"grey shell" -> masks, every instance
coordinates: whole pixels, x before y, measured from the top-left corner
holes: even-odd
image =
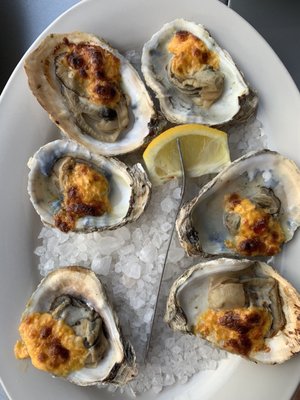
[[[278,217],[287,241],[291,240],[300,223],[300,172],[295,163],[276,152],[268,150],[249,153],[236,160],[223,170],[200,190],[199,194],[193,199],[185,204],[180,211],[176,223],[176,227],[181,245],[189,255],[200,255],[205,257],[214,255],[233,256],[237,255],[233,250],[226,247],[223,242],[231,237],[223,222],[224,202],[224,195],[233,192],[250,197],[254,195],[258,187],[270,188],[281,203]]]

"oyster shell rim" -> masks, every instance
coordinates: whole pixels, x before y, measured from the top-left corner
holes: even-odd
[[[160,104],[160,108],[162,113],[169,122],[175,124],[197,123],[221,129],[236,124],[245,122],[256,112],[258,105],[258,100],[257,91],[249,86],[249,84],[245,81],[244,76],[232,58],[228,51],[222,48],[210,33],[206,27],[200,23],[189,21],[183,18],[176,18],[171,21],[164,23],[159,30],[152,34],[151,38],[143,45],[142,62],[141,69],[147,85],[154,93]],[[225,60],[235,68],[240,80],[244,84],[245,88],[237,97],[238,109],[232,116],[222,121],[207,123],[200,119],[196,119],[196,115],[194,113],[191,119],[185,119],[177,117],[175,113],[176,110],[171,103],[164,87],[160,83],[160,79],[156,79],[153,75],[153,71],[148,65],[148,53],[150,53],[152,49],[150,45],[156,38],[158,42],[159,35],[163,34],[168,27],[171,27],[181,23],[186,24],[192,24],[202,29],[204,34],[208,36],[209,40],[212,40],[214,44],[223,55]],[[172,108],[170,111],[169,102]],[[219,101],[222,97],[222,94],[219,99]]]
[[[60,156],[77,154],[78,150],[82,153],[79,158],[86,161],[90,164],[98,166],[107,163],[111,164],[113,168],[120,168],[128,179],[128,187],[131,191],[128,208],[126,213],[123,217],[121,221],[112,225],[103,225],[99,227],[94,226],[79,228],[75,228],[72,232],[79,232],[89,233],[97,231],[113,230],[123,226],[128,223],[136,220],[142,215],[150,201],[152,185],[148,177],[146,172],[140,163],[138,163],[130,167],[118,159],[93,153],[85,147],[69,139],[59,139],[47,143],[39,148],[29,160],[28,165],[29,168],[27,190],[32,204],[44,225],[54,227],[53,214],[50,219],[46,219],[49,213],[45,213],[42,207],[38,206],[40,201],[36,196],[34,188],[34,181],[36,174],[40,173],[40,162],[38,158],[40,154],[46,151],[52,151],[55,157],[56,148],[65,146]],[[54,160],[50,160],[53,166],[59,157]]]
[[[193,224],[191,216],[194,208],[201,197],[215,185],[218,181],[221,178],[242,161],[265,154],[275,155],[280,157],[287,162],[289,162],[295,173],[299,175],[299,181],[300,179],[300,170],[294,161],[284,156],[280,153],[276,151],[268,149],[264,149],[256,151],[250,151],[232,162],[227,166],[211,180],[201,188],[197,196],[195,196],[192,200],[185,203],[179,212],[176,221],[176,229],[180,243],[188,256],[201,256],[205,258],[212,257],[227,257],[238,258],[245,257],[233,252],[229,251],[226,253],[218,253],[212,254],[204,251],[199,240],[199,235]],[[284,243],[286,243],[292,239],[293,235],[287,239]],[[293,234],[294,232],[297,228],[294,228]]]
[[[172,330],[194,335],[188,323],[187,318],[177,299],[177,293],[180,288],[194,273],[199,271],[204,273],[209,271],[212,267],[211,264],[216,263],[220,264],[237,265],[237,270],[243,270],[257,263],[265,274],[275,279],[278,283],[279,291],[283,304],[283,309],[286,320],[286,324],[283,330],[276,333],[275,338],[283,342],[282,344],[283,350],[275,359],[268,359],[269,352],[256,352],[254,356],[250,357],[240,356],[246,359],[257,363],[274,365],[283,363],[288,360],[295,354],[300,352],[300,295],[290,282],[282,276],[271,266],[265,262],[253,260],[229,258],[212,258],[201,261],[193,265],[186,270],[172,283],[167,300],[164,320]],[[266,338],[267,344],[271,344],[272,338]],[[290,343],[287,347],[286,338],[290,339]],[[219,273],[225,273],[220,267]],[[209,341],[215,347],[222,348]],[[286,312],[288,312],[288,319]]]
[[[59,129],[62,135],[79,143],[95,153],[107,156],[116,156],[130,153],[138,149],[147,143],[150,137],[157,134],[156,129],[153,129],[153,121],[159,121],[159,116],[156,111],[152,100],[145,85],[140,77],[138,73],[128,60],[116,49],[110,46],[108,42],[102,38],[90,33],[77,31],[66,33],[51,33],[41,40],[31,52],[26,57],[24,63],[24,67],[28,80],[28,84],[32,93],[42,107],[47,113],[50,119]],[[51,103],[49,107],[50,97],[46,89],[52,88],[50,92],[55,94],[55,90],[48,82],[48,78],[43,72],[38,79],[35,70],[44,61],[45,55],[44,53],[47,49],[48,41],[56,38],[61,40],[65,38],[72,40],[72,37],[76,38],[79,35],[83,35],[82,40],[89,40],[93,43],[103,46],[103,48],[109,51],[119,59],[121,63],[121,70],[125,65],[132,76],[133,80],[138,83],[142,93],[142,97],[147,104],[148,111],[151,109],[151,113],[147,121],[147,133],[143,135],[135,145],[129,147],[123,143],[123,149],[115,150],[110,150],[111,143],[107,142],[98,141],[83,133],[77,128],[73,122],[72,114],[65,115],[64,106],[65,108],[65,101],[61,95],[52,99],[53,95],[51,97]],[[55,46],[57,43],[51,46],[50,53]],[[60,102],[60,108],[55,104]],[[41,92],[46,90],[42,96]],[[68,116],[70,117],[70,122]]]
[[[117,347],[122,349],[122,358],[119,363],[115,363],[107,375],[100,381],[83,382],[77,379],[77,374],[80,370],[71,372],[70,374],[64,377],[59,376],[57,377],[65,379],[70,382],[80,386],[91,386],[103,383],[112,383],[115,385],[122,385],[126,383],[137,375],[136,356],[132,344],[123,336],[118,317],[113,307],[112,302],[108,296],[103,283],[97,274],[88,268],[76,265],[60,267],[51,271],[41,280],[29,299],[21,316],[20,321],[34,309],[33,298],[37,296],[44,285],[55,278],[59,280],[59,275],[76,273],[83,274],[83,277],[78,278],[85,281],[89,279],[93,281],[99,291],[98,296],[101,296],[102,303],[106,304],[111,315],[115,328],[113,332],[114,336],[111,340],[116,338],[115,335],[119,341],[119,345]],[[107,325],[107,317],[104,318],[101,312],[103,305],[94,308],[99,314],[105,323]],[[61,283],[57,282],[58,287],[55,291],[55,295],[64,294],[59,291],[66,288],[60,288]],[[89,306],[93,306],[93,303],[85,297],[84,298]],[[84,367],[81,369],[88,369],[95,370],[95,368]],[[72,294],[75,289],[71,287]],[[78,286],[82,286],[80,282]]]

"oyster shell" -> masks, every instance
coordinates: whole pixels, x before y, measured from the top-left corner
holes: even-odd
[[[208,125],[220,125],[230,122],[245,121],[252,115],[257,106],[257,96],[248,86],[229,54],[219,46],[202,25],[180,19],[177,19],[166,24],[144,45],[142,59],[142,70],[147,84],[155,93],[159,100],[161,109],[166,118],[173,123],[198,123]]]
[[[292,239],[294,233],[300,223],[300,172],[294,162],[273,151],[267,150],[250,153],[234,161],[200,190],[199,194],[192,200],[184,205],[180,211],[176,222],[176,226],[180,242],[189,255],[200,255],[204,256],[213,255],[240,256],[271,256],[281,251],[282,245]]]
[[[173,284],[170,290],[166,308],[165,320],[173,330],[200,336],[218,347],[242,356],[252,361],[270,364],[282,363],[300,351],[300,296],[294,288],[270,266],[265,263],[253,261],[222,258],[199,263],[186,270]]]
[[[25,70],[28,76],[29,86],[39,102],[48,113],[50,118],[67,137],[77,141],[94,152],[105,155],[115,155],[128,153],[142,146],[155,127],[155,114],[152,102],[143,83],[134,69],[126,59],[116,50],[111,47],[103,40],[93,35],[79,32],[64,34],[52,34],[46,37],[38,47],[25,59]]]
[[[134,351],[130,343],[125,340],[122,334],[117,317],[108,299],[101,281],[97,277],[91,270],[77,266],[60,268],[48,274],[41,282],[31,297],[22,316],[21,323],[27,320],[32,316],[50,314],[59,324],[63,322],[73,329],[77,341],[81,339],[88,353],[83,367],[78,370],[72,371],[64,377],[71,382],[81,386],[95,385],[101,383],[112,383],[116,385],[124,384],[137,375]],[[48,340],[51,347],[54,341],[56,346],[62,347],[63,337],[57,338],[49,326],[45,325],[40,330],[36,346],[42,348],[51,355],[51,348],[43,345],[43,341]],[[71,353],[72,346],[64,350]],[[47,355],[45,359],[47,365]]]
[[[88,232],[115,229],[129,222],[136,220],[143,212],[150,197],[151,185],[140,163],[130,167],[116,159],[93,154],[89,150],[75,142],[66,140],[58,140],[49,143],[39,149],[29,161],[28,165],[30,169],[28,180],[28,190],[31,202],[45,225],[55,226],[64,231]]]

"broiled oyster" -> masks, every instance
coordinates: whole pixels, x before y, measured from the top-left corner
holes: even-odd
[[[248,154],[233,162],[201,189],[197,197],[183,206],[179,213],[176,223],[177,230],[181,244],[189,255],[225,255],[250,257],[255,256],[271,256],[280,252],[283,244],[291,240],[300,223],[300,171],[294,163],[278,153],[267,150]]]
[[[30,357],[33,364],[36,368],[46,371],[56,376],[64,377],[71,382],[81,386],[95,385],[101,383],[125,384],[137,374],[134,351],[130,343],[123,338],[116,315],[113,310],[101,282],[91,270],[76,266],[58,269],[48,274],[41,282],[31,297],[22,316],[19,328],[21,340],[16,343],[15,350],[16,357],[21,359]]]
[[[138,148],[145,142],[147,137],[155,127],[155,114],[152,102],[143,83],[134,69],[126,59],[116,50],[110,47],[105,41],[87,33],[75,32],[67,34],[52,34],[45,38],[36,50],[29,54],[25,61],[25,70],[28,76],[29,85],[34,95],[47,112],[52,121],[70,138],[84,145],[94,152],[105,155],[116,155],[130,152]]]
[[[109,158],[94,154],[84,147],[74,142],[65,140],[58,140],[47,144],[38,150],[28,163],[30,170],[28,181],[28,191],[33,205],[44,224],[53,226],[65,232],[72,231],[82,232],[101,231],[109,229],[114,229],[137,219],[143,212],[148,202],[150,195],[151,185],[141,165],[137,164],[130,168],[115,158]]]
[[[236,260],[224,258],[200,263],[186,270],[172,285],[167,302],[165,320],[172,329],[202,337],[218,347],[256,362],[271,364],[281,363],[287,360],[294,354],[300,351],[300,297],[296,290],[283,278],[268,265],[264,263],[246,260]]]
[[[245,82],[241,74],[228,53],[220,48],[219,46],[202,25],[179,19],[166,24],[144,45],[142,59],[142,70],[147,84],[155,93],[159,100],[161,109],[166,118],[173,123],[198,123],[208,125],[221,125],[229,122],[245,121],[255,110],[257,106],[257,97]]]

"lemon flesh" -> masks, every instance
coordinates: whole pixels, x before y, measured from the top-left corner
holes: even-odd
[[[224,167],[230,163],[230,156],[227,138],[227,134],[219,130],[205,126],[196,124],[186,124],[169,129],[158,136],[149,144],[144,153],[143,157],[151,179],[154,184],[159,185],[173,178],[181,176],[181,171],[179,154],[176,139],[179,139],[185,170],[188,176],[193,177],[198,177],[206,174],[219,172]]]

